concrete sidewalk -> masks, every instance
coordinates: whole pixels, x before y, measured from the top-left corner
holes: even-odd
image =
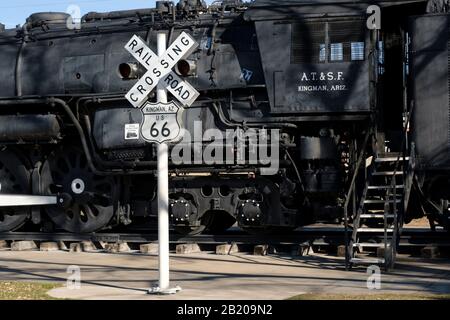
[[[100,253],[71,253],[62,251],[52,252],[24,251],[20,252],[0,251],[0,281],[44,281],[61,283],[61,287],[50,291],[51,296],[60,298],[81,299],[214,299],[232,300],[237,299],[285,299],[301,293],[359,294],[386,293],[396,294],[421,293],[450,293],[450,260],[426,260],[399,256],[396,271],[381,276],[381,290],[368,290],[366,284],[368,276],[363,268],[351,272],[343,270],[343,258],[318,254],[296,258],[278,255],[264,256],[254,256],[246,254],[223,256],[207,253],[171,256],[171,278],[173,284],[181,286],[183,291],[173,296],[157,296],[145,294],[147,290],[158,277],[158,256],[129,253],[116,254]],[[82,285],[80,290],[71,290],[65,287],[68,274],[66,268],[74,264],[81,268]]]

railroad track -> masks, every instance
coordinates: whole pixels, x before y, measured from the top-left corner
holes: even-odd
[[[253,235],[245,233],[239,230],[231,230],[223,234],[215,235],[210,235],[206,234],[191,236],[181,235],[171,232],[170,237],[170,244],[193,243],[209,245],[214,245],[226,243],[246,244],[251,245],[257,244],[278,245],[285,245],[308,244],[312,246],[336,246],[344,244],[344,229],[339,227],[331,228],[314,227],[313,228],[303,227],[292,233],[283,235]],[[87,234],[59,233],[29,232],[9,232],[0,234],[0,240],[15,241],[36,241],[41,242],[54,241],[75,242],[86,241],[115,243],[116,242],[126,242],[136,244],[154,242],[158,240],[157,232],[153,231],[148,232],[118,233],[102,232]],[[404,229],[400,239],[400,247],[421,247],[431,245],[443,246],[450,247],[450,234],[442,230],[432,231],[428,229],[407,228]],[[372,234],[364,241],[376,241],[382,239],[383,235],[381,234]]]

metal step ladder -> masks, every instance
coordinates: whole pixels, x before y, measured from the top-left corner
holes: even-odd
[[[372,172],[368,174],[363,192],[356,213],[350,226],[352,233],[348,243],[346,261],[347,265],[351,268],[355,265],[371,265],[373,264],[381,266],[388,270],[394,267],[398,242],[399,229],[402,221],[402,215],[405,209],[405,169],[408,165],[409,158],[400,154],[390,153],[381,154],[372,160]],[[377,257],[373,258],[363,254],[365,248],[377,248]],[[374,240],[373,235],[383,236]]]

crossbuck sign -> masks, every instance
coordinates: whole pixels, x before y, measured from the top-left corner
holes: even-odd
[[[126,95],[127,100],[136,108],[140,107],[147,101],[147,96],[157,85],[162,80],[169,92],[181,102],[185,106],[189,106],[198,98],[199,94],[191,85],[181,79],[175,72],[171,71],[178,61],[192,53],[197,48],[198,44],[189,34],[182,32],[179,37],[175,40],[161,57],[158,57],[138,36],[134,35],[126,45],[125,48],[148,70]]]
[[[145,67],[147,71],[126,95],[126,99],[136,108],[141,108],[143,113],[143,122],[141,126],[142,137],[147,141],[160,143],[176,139],[179,135],[180,129],[179,113],[180,109],[174,102],[166,103],[147,103],[148,95],[161,81],[166,89],[184,106],[189,106],[198,98],[199,94],[193,87],[178,76],[172,69],[182,59],[188,56],[198,47],[198,43],[187,32],[182,32],[178,38],[171,44],[164,54],[158,57],[146,44],[142,39],[135,35],[130,40],[124,48]]]

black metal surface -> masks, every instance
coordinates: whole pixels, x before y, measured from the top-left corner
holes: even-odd
[[[368,53],[373,44],[369,41],[369,32],[365,33],[362,24],[365,20],[347,17],[339,22],[329,22],[319,19],[311,21],[301,20],[294,24],[286,23],[281,24],[274,21],[259,21],[255,23],[268,92],[273,113],[309,113],[366,112],[370,111],[371,104],[369,91],[370,87],[369,83],[372,70]],[[331,60],[330,52],[327,48],[331,46],[331,42],[350,47],[351,42],[363,42],[364,51],[362,60],[353,61],[349,58],[336,61]],[[332,31],[342,29],[343,20],[349,26],[362,25],[354,31],[350,30],[345,33],[336,39],[332,39]],[[326,30],[331,29],[327,35],[323,34],[323,39],[314,40],[319,28]],[[305,57],[305,47],[310,48],[310,55]],[[274,55],[274,48],[286,48],[287,50],[278,51]],[[324,55],[320,58],[320,45],[323,45]],[[323,58],[323,62],[318,60]],[[292,48],[292,52],[288,48]]]
[[[99,110],[95,113],[93,129],[93,134],[95,142],[99,149],[104,150],[104,149],[137,148],[145,147],[145,142],[142,137],[139,136],[135,138],[131,137],[126,137],[124,130],[119,130],[125,127],[125,125],[132,123],[138,124],[142,123],[142,112],[138,109],[133,108],[131,109],[127,106],[123,108],[107,109]]]
[[[435,167],[444,167],[450,163],[448,155],[450,151],[449,134],[449,96],[449,55],[448,48],[450,15],[429,15],[411,18],[411,45],[412,99],[414,100],[415,112],[412,119],[413,137],[421,164],[422,168]]]
[[[52,141],[60,138],[60,126],[55,115],[7,115],[5,116],[0,116],[0,142],[43,142],[43,143]]]

